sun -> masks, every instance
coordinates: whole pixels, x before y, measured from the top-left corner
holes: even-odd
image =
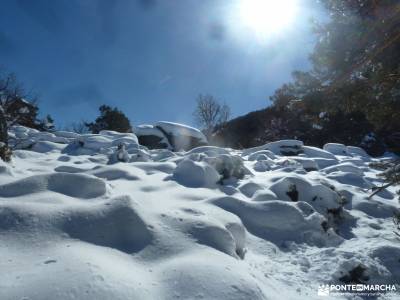
[[[246,27],[258,35],[263,37],[281,32],[289,27],[294,22],[298,9],[298,5],[297,0],[240,0],[238,3],[238,11],[240,22]]]

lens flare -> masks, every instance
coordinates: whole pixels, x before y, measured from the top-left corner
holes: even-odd
[[[298,9],[298,5],[297,0],[241,0],[238,6],[240,23],[260,36],[267,36],[281,32],[292,24],[296,16]]]

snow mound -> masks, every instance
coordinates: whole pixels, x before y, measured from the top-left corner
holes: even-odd
[[[233,197],[221,197],[210,201],[217,206],[237,215],[242,221],[246,228],[250,233],[277,244],[282,247],[285,241],[294,241],[302,243],[308,243],[312,245],[323,246],[337,243],[341,240],[333,231],[325,232],[321,224],[326,220],[323,216],[315,212],[311,212],[311,207],[309,207],[309,212],[303,212],[304,206],[298,203],[291,203],[274,200],[264,202],[250,203],[243,201]]]
[[[190,159],[183,159],[177,166],[173,173],[173,178],[179,183],[185,186],[190,187],[213,187],[220,180],[220,176],[218,172],[206,162],[200,162],[194,161]]]
[[[313,158],[320,158],[329,160],[333,160],[337,163],[338,160],[337,159],[334,154],[333,154],[329,152],[315,147],[307,146],[303,146],[302,149],[303,149],[303,153],[308,157]]]
[[[250,154],[248,157],[248,160],[251,161],[258,161],[262,160],[275,159],[276,157],[274,153],[272,151],[268,150],[261,150]]]
[[[61,226],[62,230],[68,234],[72,238],[81,240],[85,242],[105,247],[113,248],[126,253],[131,253],[138,252],[152,242],[152,235],[146,224],[135,210],[130,198],[126,197],[121,197],[114,199],[106,205],[103,204],[93,207],[89,210],[74,211],[64,218]]]
[[[214,146],[200,146],[202,147],[197,147],[187,152],[187,155],[194,154],[204,154],[207,156],[211,157],[215,157],[219,155],[230,154],[230,151],[224,148],[222,148]]]
[[[270,186],[270,190],[276,194],[279,199],[287,201],[296,202],[301,201],[309,203],[314,209],[322,214],[327,214],[328,210],[340,209],[341,205],[341,199],[338,193],[326,186],[321,184],[313,184],[308,181],[299,175],[297,176],[288,176],[280,179]]]
[[[381,246],[371,251],[370,256],[372,259],[379,260],[385,268],[389,271],[391,276],[388,276],[388,277],[396,282],[400,281],[400,268],[398,268],[398,257],[400,257],[400,249],[399,247],[389,246]]]
[[[194,205],[192,208],[179,208],[180,212],[184,212],[180,218],[170,217],[166,221],[170,227],[171,226],[188,235],[195,240],[198,244],[207,246],[229,255],[237,259],[243,259],[246,251],[245,247],[246,243],[246,231],[240,219],[233,214],[225,213],[220,209],[213,207],[207,207]]]
[[[114,167],[103,166],[105,167],[102,167],[96,168],[90,171],[86,172],[88,174],[96,176],[96,177],[105,179],[110,181],[115,180],[126,180],[133,181],[141,179],[133,172],[131,172],[122,167],[112,166]]]
[[[347,155],[349,154],[345,145],[337,143],[328,143],[323,146],[323,149],[335,155]]]
[[[167,299],[172,299],[176,298],[183,299],[230,299],[234,300],[249,299],[259,300],[264,299],[279,299],[278,292],[272,288],[268,290],[268,294],[261,288],[259,283],[249,274],[245,271],[245,267],[240,265],[235,264],[221,255],[215,256],[219,263],[208,258],[207,253],[199,253],[195,257],[189,256],[182,256],[167,262],[162,265],[160,271],[162,288],[167,292],[163,296]]]
[[[99,197],[106,193],[106,186],[104,181],[94,177],[82,174],[54,173],[53,174],[37,175],[18,180],[4,185],[0,185],[0,197],[9,198],[22,196],[46,191],[50,191],[66,195],[72,197],[87,199]]]
[[[65,131],[55,131],[54,134],[55,136],[60,137],[71,139],[75,139],[79,137],[79,134],[77,133]]]
[[[55,143],[48,141],[38,141],[32,145],[32,151],[38,152],[41,153],[45,153],[55,151],[62,151],[60,150],[64,149],[65,145]]]

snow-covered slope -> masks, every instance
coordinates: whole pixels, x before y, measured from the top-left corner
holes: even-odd
[[[368,201],[369,189],[380,182],[368,164],[373,160],[360,149],[333,144],[321,149],[304,146],[300,141],[282,141],[243,151],[207,146],[196,148],[188,152],[175,153],[168,150],[148,150],[138,144],[136,135],[111,132],[82,136],[64,132],[52,134],[32,132],[19,127],[13,129],[10,137],[30,150],[15,150],[11,164],[0,163],[0,299],[317,299],[317,285],[349,282],[356,272],[360,282],[386,284],[400,282],[400,244],[393,231],[392,214],[399,205],[394,190],[383,191]]]

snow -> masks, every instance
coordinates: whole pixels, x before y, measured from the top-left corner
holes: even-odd
[[[61,131],[57,131],[53,132],[55,136],[67,138],[71,138],[74,139],[79,137],[79,134],[73,132]]]
[[[108,131],[81,135],[65,132],[43,133],[18,126],[10,129],[11,140],[22,149],[14,151],[11,163],[0,162],[0,299],[319,299],[317,292],[319,284],[340,284],[350,280],[354,270],[360,270],[359,279],[372,284],[394,284],[400,280],[400,248],[392,218],[399,205],[395,186],[380,192],[369,200],[370,188],[382,184],[377,171],[369,167],[369,163],[379,161],[370,157],[359,148],[330,143],[322,149],[306,146],[302,142],[293,140],[279,141],[251,149],[237,150],[208,146],[197,147],[189,151],[173,152],[167,149],[149,150],[139,144],[135,134],[122,134]],[[396,295],[384,295],[382,299],[396,299]],[[350,296],[335,296],[334,299],[350,299]]]
[[[328,143],[323,146],[323,149],[335,155],[346,155],[348,154],[346,146],[342,144],[336,143]]]
[[[182,185],[190,187],[213,187],[220,180],[220,176],[217,171],[205,162],[197,162],[190,159],[185,159],[179,163],[173,174],[173,178]]]

